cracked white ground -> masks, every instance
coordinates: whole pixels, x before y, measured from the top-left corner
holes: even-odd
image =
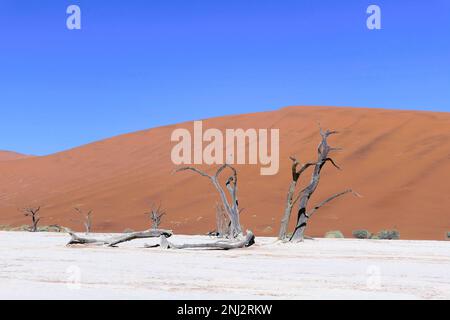
[[[256,237],[257,244],[249,248],[226,251],[212,250],[165,250],[157,248],[149,249],[142,248],[144,243],[157,243],[158,239],[137,240],[122,244],[117,248],[89,247],[66,247],[69,236],[65,234],[47,233],[0,232],[0,299],[237,299],[450,299],[450,242],[430,241],[393,241],[338,239],[323,239],[309,240],[299,244],[281,244],[274,238]],[[173,243],[211,241],[207,236],[174,236],[170,239]]]

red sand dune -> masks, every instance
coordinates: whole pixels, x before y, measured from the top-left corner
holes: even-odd
[[[324,107],[288,107],[277,111],[209,119],[204,122],[204,128],[279,128],[281,141],[280,154],[280,172],[274,176],[260,176],[258,166],[238,166],[240,176],[239,199],[245,210],[242,215],[242,225],[260,235],[275,235],[278,230],[290,177],[290,155],[295,155],[303,162],[315,159],[319,138],[317,121],[325,128],[339,130],[341,134],[330,137],[330,144],[344,149],[334,154],[334,158],[343,170],[339,171],[328,164],[324,169],[319,187],[310,204],[315,203],[334,193],[351,187],[364,197],[358,198],[347,195],[324,207],[311,219],[308,234],[312,236],[321,236],[328,230],[341,230],[348,237],[354,229],[368,229],[374,232],[384,229],[398,228],[403,239],[443,239],[450,228],[450,113],[443,113]],[[192,128],[192,122],[127,134],[48,156],[0,162],[0,224],[24,224],[28,222],[17,209],[29,205],[42,205],[42,224],[61,224],[80,230],[80,223],[75,222],[74,206],[93,209],[95,231],[122,231],[126,228],[143,229],[149,225],[145,213],[151,201],[162,202],[167,211],[162,227],[171,228],[177,233],[205,233],[214,228],[214,204],[219,199],[209,180],[189,172],[170,174],[175,167],[170,160],[170,152],[173,145],[170,141],[171,132],[178,127]],[[309,171],[302,179],[304,185],[310,178]]]
[[[21,159],[25,158],[29,158],[31,156],[21,154],[19,153],[8,151],[4,151],[0,150],[0,161],[7,161]]]

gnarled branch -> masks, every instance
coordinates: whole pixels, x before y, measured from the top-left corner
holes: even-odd
[[[331,196],[325,200],[321,202],[312,208],[307,214],[307,218],[311,218],[314,213],[323,206],[333,200],[348,193],[352,193],[356,196],[360,197],[359,194],[358,194],[351,189],[347,189],[347,190],[337,193]]]
[[[229,217],[231,222],[230,231],[230,236],[234,238],[238,237],[242,235],[242,231],[239,220],[239,213],[237,195],[237,172],[235,168],[228,164],[224,164],[219,167],[214,175],[210,175],[194,167],[183,167],[176,170],[175,172],[177,172],[189,170],[199,174],[202,176],[209,178],[212,183],[218,192],[221,198],[224,207]],[[232,204],[229,203],[225,192],[220,184],[219,180],[219,176],[225,168],[229,168],[232,172],[232,176],[228,178],[226,186],[231,196]]]
[[[175,244],[168,241],[166,237],[162,236],[160,238],[161,244],[160,242],[160,247],[164,249],[219,249],[226,250],[242,248],[248,247],[252,246],[255,242],[255,236],[251,231],[247,231],[247,233],[244,239],[238,241],[234,240],[221,240],[213,242],[207,243],[180,244]],[[152,248],[157,246],[147,246],[145,247]]]
[[[103,246],[112,247],[124,242],[130,241],[136,239],[151,238],[163,236],[165,237],[169,237],[173,234],[171,230],[155,229],[139,232],[135,232],[123,235],[115,236],[107,238],[89,238],[81,237],[69,230],[66,231],[71,235],[71,239],[67,245],[86,245]]]

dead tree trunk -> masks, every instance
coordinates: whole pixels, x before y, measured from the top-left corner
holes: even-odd
[[[84,226],[85,230],[85,233],[88,234],[92,231],[92,210],[90,210],[85,214],[82,209],[78,208],[75,208],[73,209],[85,219],[82,222]]]
[[[228,178],[226,182],[226,187],[229,192],[231,199],[231,212],[233,213],[230,217],[230,232],[233,237],[242,235],[242,232],[240,224],[240,213],[238,200],[237,195],[237,173],[234,168],[230,166],[231,170],[233,171],[233,175]]]
[[[217,190],[219,194],[226,212],[231,222],[230,228],[230,232],[229,236],[232,238],[242,237],[242,230],[239,219],[239,213],[237,195],[237,171],[231,165],[225,164],[220,166],[214,175],[210,175],[200,170],[193,167],[183,167],[176,170],[176,172],[184,171],[189,170],[197,173],[209,179]],[[218,179],[221,173],[225,168],[229,168],[232,172],[232,175],[228,179],[226,185],[231,197],[231,204],[229,203],[225,192],[220,184],[219,179]]]
[[[317,205],[316,205],[309,211],[305,214],[307,221],[311,218],[316,211],[329,202],[348,193],[352,193],[356,196],[360,197],[360,195],[352,190],[353,189],[347,189],[347,190],[337,193],[331,196]],[[309,239],[314,239],[304,235],[303,231],[303,237],[301,240],[297,240],[297,242],[302,241],[303,241],[304,238]],[[304,230],[306,229],[306,223],[305,226]]]
[[[163,236],[168,237],[172,236],[172,231],[168,230],[153,229],[149,230],[140,232],[135,232],[123,235],[115,236],[107,238],[87,238],[81,237],[77,235],[69,230],[66,231],[71,235],[71,240],[66,245],[84,245],[103,246],[112,247],[124,242],[130,241],[136,239],[151,238]]]
[[[230,230],[230,225],[231,223],[229,218],[222,204],[220,203],[216,203],[216,232],[215,232],[218,237],[225,237],[229,234]]]
[[[30,207],[29,207],[22,209],[22,211],[26,217],[31,217],[32,223],[30,230],[32,232],[37,232],[38,230],[38,224],[40,220],[39,213],[39,212],[41,208],[40,206],[36,208]]]
[[[255,242],[255,236],[251,231],[247,231],[245,238],[238,240],[220,240],[215,242],[207,243],[183,244],[174,244],[170,242],[163,236],[160,237],[160,247],[164,249],[219,249],[226,250],[242,248],[248,247],[252,246]],[[150,248],[156,246],[146,246]]]
[[[279,240],[285,240],[287,232],[292,211],[293,207],[295,203],[294,196],[296,188],[299,178],[304,171],[311,166],[315,165],[315,163],[307,163],[303,165],[299,171],[297,171],[297,166],[298,168],[299,163],[295,157],[289,157],[293,161],[292,168],[292,180],[290,184],[287,196],[285,208],[283,217],[281,221],[281,225],[279,235]]]
[[[339,169],[339,168],[329,156],[330,152],[338,149],[329,147],[327,142],[327,138],[331,135],[337,133],[336,131],[329,131],[331,130],[324,131],[320,128],[320,133],[322,138],[321,142],[318,147],[318,159],[315,165],[314,170],[312,174],[311,180],[307,187],[301,191],[299,198],[299,208],[297,216],[297,220],[295,229],[289,241],[298,242],[303,241],[304,237],[304,233],[308,222],[309,217],[307,213],[307,206],[310,199],[312,195],[315,191],[319,183],[321,170],[327,162],[331,162],[335,167]]]

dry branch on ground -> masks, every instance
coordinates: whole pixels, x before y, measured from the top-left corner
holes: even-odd
[[[166,237],[162,236],[160,238],[160,244],[155,246],[146,246],[147,248],[160,247],[164,249],[214,249],[229,250],[233,249],[244,248],[252,246],[255,242],[255,236],[251,231],[247,231],[246,237],[238,240],[236,239],[219,240],[214,242],[198,243],[194,243],[176,244],[168,241]]]
[[[124,242],[130,241],[135,239],[152,238],[161,237],[159,236],[169,237],[173,235],[171,230],[152,229],[146,231],[138,232],[134,232],[122,235],[105,238],[93,238],[81,237],[77,235],[69,230],[67,232],[71,235],[71,239],[67,245],[84,245],[103,246],[112,247]]]

